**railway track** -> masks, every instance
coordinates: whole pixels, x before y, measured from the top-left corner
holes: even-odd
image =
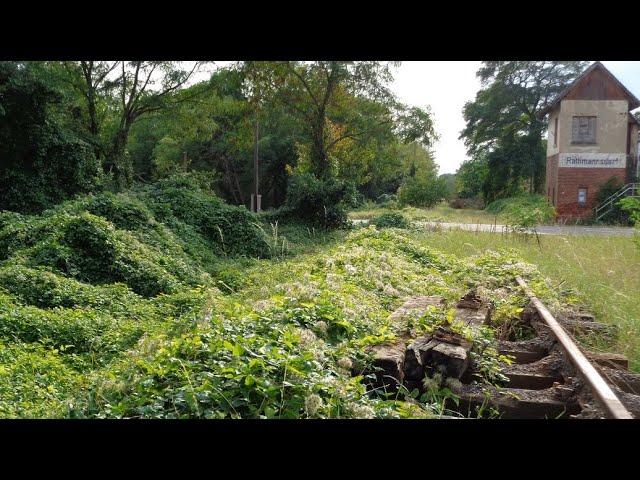
[[[558,343],[582,380],[586,383],[604,411],[607,417],[617,419],[630,419],[634,418],[604,379],[593,364],[589,361],[576,344],[571,337],[536,296],[521,277],[517,277],[517,282],[524,291],[538,314],[553,334]]]
[[[640,418],[640,374],[628,372],[628,360],[622,355],[597,353],[580,348],[574,340],[574,335],[590,334],[613,335],[610,327],[594,321],[592,315],[581,313],[555,318],[534,294],[524,280],[518,276],[516,281],[530,301],[520,317],[521,326],[532,332],[532,338],[525,340],[498,340],[498,352],[513,359],[513,364],[503,367],[501,373],[508,381],[499,386],[476,381],[480,365],[471,342],[447,328],[438,327],[432,334],[414,337],[409,328],[400,328],[401,333],[396,341],[372,347],[374,369],[353,374],[373,373],[376,379],[368,385],[372,392],[396,392],[400,389],[425,391],[425,376],[437,380],[437,384],[450,390],[454,396],[445,400],[447,410],[464,418],[484,416],[489,412],[501,418],[565,418],[584,419],[601,418],[624,419]],[[491,324],[492,305],[489,299],[480,297],[473,289],[456,304],[455,319],[474,330]],[[390,318],[398,326],[406,325],[409,318],[423,315],[428,308],[445,306],[442,297],[410,297]]]

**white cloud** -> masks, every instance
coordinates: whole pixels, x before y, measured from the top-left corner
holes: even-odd
[[[440,61],[418,62],[403,62],[397,71],[393,85],[393,90],[404,103],[421,107],[430,106],[435,123],[436,131],[441,136],[434,146],[435,158],[440,167],[440,173],[454,173],[467,155],[463,141],[458,139],[459,135],[465,124],[462,114],[463,107],[466,102],[474,99],[480,83],[475,74],[482,62],[476,61]]]

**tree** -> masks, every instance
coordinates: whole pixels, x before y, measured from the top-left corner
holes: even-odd
[[[306,145],[310,171],[319,178],[327,178],[333,174],[332,155],[343,141],[361,141],[365,136],[374,134],[386,126],[395,126],[397,133],[408,141],[418,140],[429,146],[435,135],[429,111],[416,108],[409,109],[396,100],[387,85],[392,80],[391,65],[380,62],[339,62],[335,61],[303,62],[247,62],[241,66],[247,73],[249,90],[258,98],[278,102],[300,121],[307,138]]]
[[[487,178],[488,172],[488,163],[486,156],[480,155],[476,157],[465,161],[460,166],[456,173],[455,189],[456,193],[459,198],[475,198],[481,196],[483,186]]]
[[[467,124],[460,136],[464,140],[471,157],[483,154],[487,156],[490,174],[484,188],[488,199],[511,193],[523,187],[524,179],[530,192],[540,192],[544,182],[545,158],[543,146],[543,133],[547,124],[536,115],[543,108],[574,80],[585,67],[585,62],[574,61],[566,62],[544,61],[486,61],[476,74],[483,84],[474,101],[466,103],[463,112]]]
[[[258,118],[260,125],[260,191],[263,196],[263,206],[279,206],[283,201],[286,193],[288,170],[296,166],[297,158],[296,144],[300,139],[300,123],[286,113],[282,107],[272,102],[264,102],[259,106],[248,97],[244,85],[244,71],[234,68],[223,68],[215,71],[209,80],[181,90],[173,95],[192,97],[188,102],[174,101],[165,109],[148,115],[132,128],[131,139],[128,149],[137,175],[145,179],[153,179],[165,175],[171,171],[186,168],[192,170],[218,173],[220,181],[217,185],[217,192],[232,203],[246,204],[253,187],[253,124]]]
[[[49,207],[77,193],[91,191],[101,184],[100,166],[89,145],[66,128],[56,109],[62,101],[63,93],[41,79],[31,63],[13,62],[0,62],[0,210],[5,209],[33,213]]]
[[[448,200],[454,197],[456,193],[456,174],[442,174],[438,177],[444,182],[445,189],[445,193],[444,198]]]
[[[181,62],[151,61],[116,61],[112,62],[96,61],[82,61],[78,62],[61,62],[58,67],[51,70],[59,75],[59,79],[72,87],[82,99],[85,131],[90,137],[96,153],[102,163],[105,172],[111,174],[117,187],[123,187],[129,185],[132,179],[132,164],[126,153],[127,142],[132,126],[142,116],[165,109],[174,102],[190,100],[188,96],[172,95],[186,84],[202,63],[197,62],[189,69],[184,69]],[[105,119],[99,116],[100,106],[111,114]]]
[[[418,207],[432,207],[446,197],[447,192],[445,179],[438,176],[438,165],[433,161],[433,152],[414,142],[410,144],[402,144],[400,150],[404,167],[404,173],[402,183],[397,192],[398,200],[401,205],[410,205]]]

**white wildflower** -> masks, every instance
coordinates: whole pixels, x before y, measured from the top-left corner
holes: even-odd
[[[315,322],[314,327],[319,333],[323,335],[327,333],[328,327],[327,323],[323,321],[319,321]]]
[[[345,264],[344,267],[348,274],[353,275],[357,273],[357,267],[356,267],[353,265],[349,264]]]
[[[308,416],[314,416],[323,405],[322,398],[316,394],[312,394],[305,398],[305,410]]]
[[[388,295],[393,296],[399,296],[400,294],[394,287],[389,284],[386,284],[383,289],[383,292]]]
[[[350,371],[353,365],[352,360],[346,357],[343,357],[339,359],[337,363],[340,368]]]
[[[311,344],[315,342],[317,338],[314,332],[308,329],[298,329],[298,332],[297,332],[300,337],[300,342],[302,345],[306,345]]]
[[[254,303],[253,307],[255,311],[260,312],[261,312],[267,309],[271,304],[272,303],[268,300],[259,300]]]
[[[354,418],[359,418],[364,419],[375,418],[375,411],[372,406],[367,405],[363,405],[355,403],[351,403],[346,406],[348,410]]]

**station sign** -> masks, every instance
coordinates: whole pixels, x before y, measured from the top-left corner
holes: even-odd
[[[561,153],[559,156],[559,167],[568,168],[603,168],[622,169],[626,168],[626,154],[622,153]]]

